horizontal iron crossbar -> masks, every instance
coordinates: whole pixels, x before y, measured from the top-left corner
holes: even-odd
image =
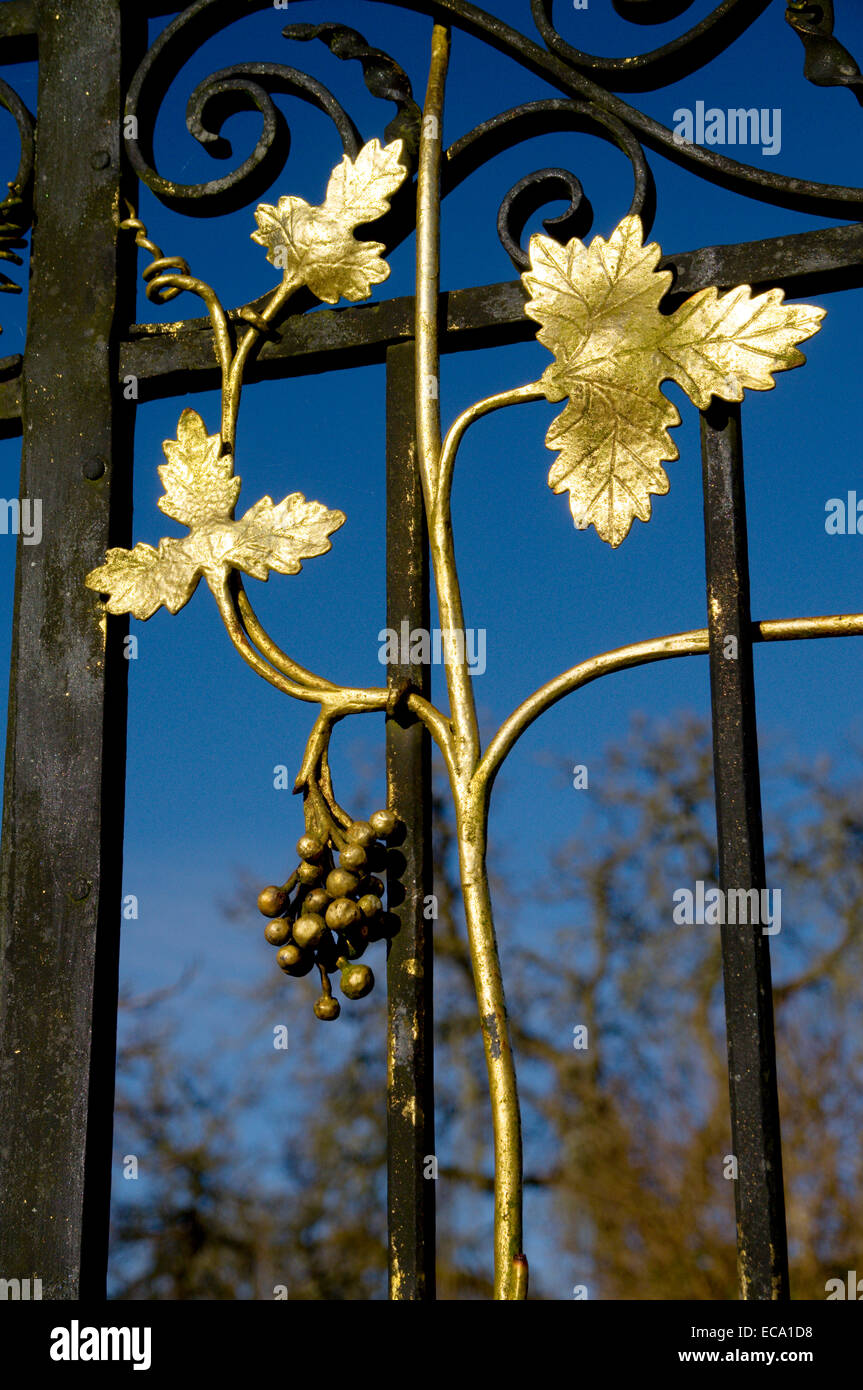
[[[863,222],[759,241],[704,248],[666,256],[660,264],[675,273],[673,295],[688,295],[711,284],[722,288],[741,283],[781,286],[790,299],[855,287],[863,283]],[[246,381],[262,381],[384,362],[389,347],[410,340],[413,334],[413,297],[403,296],[377,304],[314,312],[287,319],[275,339],[266,342],[246,372]],[[135,325],[119,347],[119,383],[131,374],[138,379],[140,400],[167,398],[192,391],[218,388],[219,377],[208,319],[194,319],[180,325]],[[447,352],[529,341],[536,328],[524,315],[525,292],[519,280],[443,293],[441,348]],[[20,357],[0,358],[0,438],[20,435]]]

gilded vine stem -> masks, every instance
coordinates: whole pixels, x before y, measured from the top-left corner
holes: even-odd
[[[495,1300],[513,1300],[527,1297],[527,1266],[522,1250],[522,1148],[520,1109],[486,866],[486,799],[481,785],[472,783],[479,761],[479,734],[471,678],[462,654],[450,653],[446,665],[454,755],[449,771],[456,816],[460,871],[469,943],[487,1066],[494,1133],[494,1194]],[[428,520],[431,557],[443,631],[464,632],[464,620],[455,562],[449,501],[449,463],[460,435],[455,435],[451,451],[442,456],[439,411],[439,359],[437,325],[439,282],[440,171],[444,91],[449,51],[449,31],[438,24],[433,29],[431,62],[420,143],[417,202],[416,336],[416,388],[418,454]]]

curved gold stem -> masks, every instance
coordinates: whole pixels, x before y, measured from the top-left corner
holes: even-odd
[[[293,790],[304,793],[304,808],[307,831],[332,842],[338,849],[343,849],[347,843],[343,833],[343,824],[350,824],[350,816],[343,821],[334,815],[332,804],[332,787],[327,765],[328,747],[333,728],[341,715],[322,710],[314,724],[308,738],[300,771],[297,776]],[[326,795],[325,781],[329,783],[330,796]],[[328,770],[325,778],[324,768]]]
[[[219,575],[218,579],[207,579],[228,634],[235,648],[250,667],[276,688],[298,699],[321,704],[323,713],[333,720],[350,713],[382,711],[386,708],[389,692],[384,688],[367,688],[337,687],[333,690],[321,690],[300,685],[290,680],[269,665],[249,639],[236,608],[234,598],[230,590],[230,577]]]
[[[504,721],[491,741],[472,779],[473,793],[486,799],[501,764],[523,732],[544,712],[574,690],[610,672],[670,657],[677,657],[707,652],[709,647],[708,630],[704,628],[634,644],[595,656],[567,670],[532,694]]]
[[[319,780],[313,778],[302,788],[298,787],[294,790],[306,790],[306,806],[311,805],[317,830],[312,832],[320,834],[322,838],[331,840],[334,846],[341,851],[349,843],[344,836],[343,827],[333,816],[326,798],[323,794]],[[307,828],[312,828],[307,817]]]
[[[367,694],[374,697],[374,703],[368,708],[379,709],[384,696],[389,700],[390,694],[381,688],[371,688],[365,691],[344,687],[311,673],[287,656],[269,637],[257,619],[243,590],[239,574],[234,571],[228,582],[227,600],[236,622],[253,644],[282,675],[291,676],[302,685],[306,682],[307,698],[325,700],[329,696],[331,707],[338,707],[338,697],[344,696],[350,699],[359,694]],[[452,727],[443,714],[429,701],[414,691],[407,696],[407,706],[426,726],[440,749],[448,769],[454,774],[454,740]],[[348,824],[350,817],[342,811]],[[232,591],[235,586],[237,590],[236,598]]]
[[[408,696],[406,703],[409,710],[417,715],[427,728],[442,753],[452,786],[455,787],[458,781],[458,773],[455,754],[455,738],[452,724],[440,711],[427,700],[416,692],[412,692]]]
[[[521,403],[547,399],[543,388],[537,381],[499,393],[475,403],[458,416],[448,430],[441,450],[434,509],[436,513],[449,510],[455,460],[457,452],[467,428],[480,418],[501,408]]]
[[[709,630],[704,628],[649,640],[597,655],[569,669],[534,692],[503,723],[490,743],[472,780],[472,788],[477,795],[488,793],[502,763],[520,736],[538,717],[571,692],[606,674],[655,661],[709,652]],[[797,640],[808,640],[863,635],[863,614],[841,614],[762,621],[753,622],[752,639],[755,643]]]
[[[336,684],[308,670],[292,659],[280,648],[264,629],[254,610],[241,581],[238,576],[236,600],[243,624],[250,638],[271,664],[283,674],[310,688],[333,691],[339,688]]]
[[[165,304],[184,291],[193,293],[202,299],[207,309],[214,332],[214,349],[221,372],[223,401],[230,370],[233,344],[226,314],[218,296],[211,286],[190,274],[187,262],[181,257],[165,257],[160,247],[147,236],[146,226],[138,217],[134,207],[127,201],[128,217],[119,223],[120,230],[134,230],[136,245],[151,255],[151,263],[142,270],[142,278],[147,282],[146,295],[151,302]]]
[[[356,688],[327,684],[327,688],[305,686],[292,681],[265,660],[251,635],[247,633],[232,590],[232,582],[238,579],[237,572],[217,581],[208,581],[230,639],[243,660],[259,675],[280,691],[307,702],[322,704],[322,717],[333,723],[348,714],[386,711],[391,693],[385,688]],[[423,722],[438,745],[449,769],[454,769],[453,739],[450,724],[436,707],[415,692],[407,697],[408,708]]]
[[[234,601],[229,589],[229,576],[220,576],[218,581],[207,579],[217,604],[219,612],[232,643],[245,662],[258,674],[279,690],[296,698],[310,702],[318,702],[319,696],[317,692],[289,680],[269,666],[249,640],[234,606]]]
[[[501,764],[521,734],[542,713],[572,691],[614,671],[654,661],[709,652],[709,632],[704,628],[632,645],[596,656],[563,673],[529,697],[502,725],[473,775],[466,799],[456,795],[460,863],[472,961],[486,1049],[495,1136],[495,1298],[524,1299],[527,1295],[527,1260],[521,1253],[521,1132],[515,1073],[509,1040],[485,864],[485,850],[490,790]],[[863,613],[754,622],[751,636],[757,642],[828,638],[863,634]],[[459,440],[454,439],[453,456]]]
[[[311,783],[319,767],[322,758],[328,747],[332,729],[341,716],[333,711],[322,708],[310,732],[300,769],[295,780],[294,792]]]
[[[149,281],[146,292],[148,298],[156,298],[149,292],[172,288],[193,293],[203,301],[207,309],[213,329],[214,337],[214,349],[222,376],[223,390],[228,379],[233,348],[227,317],[221,302],[213,288],[195,276],[171,272],[158,275]]]
[[[352,817],[339,805],[334,792],[327,748],[322,753],[320,764],[320,786],[322,794],[329,808],[332,817],[339,826],[346,828],[352,823]]]
[[[251,322],[239,343],[229,368],[223,393],[222,436],[231,451],[235,449],[236,427],[241,395],[244,368],[251,349],[260,338],[261,330]],[[267,324],[272,324],[281,309],[301,283],[300,279],[286,276],[269,298],[260,313],[260,318]]]
[[[138,219],[132,206],[126,203],[131,215],[119,224],[122,229],[135,230],[137,245],[151,254],[154,263],[144,269],[143,276],[148,282],[146,296],[158,303],[165,303],[183,290],[197,294],[206,305],[214,333],[214,348],[222,376],[222,408],[220,434],[224,444],[231,453],[235,452],[236,426],[241,396],[243,372],[251,349],[260,337],[263,328],[247,314],[247,329],[234,352],[227,316],[214,290],[204,282],[188,274],[188,264],[180,257],[165,258],[159,247],[148,238],[145,225]],[[272,293],[256,318],[264,328],[273,322],[280,310],[302,282],[300,278],[285,276],[282,282]],[[166,267],[161,274],[152,274],[159,266]]]

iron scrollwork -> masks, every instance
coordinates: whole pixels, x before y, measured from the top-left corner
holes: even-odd
[[[25,236],[32,220],[32,193],[35,135],[35,124],[32,114],[14,90],[4,81],[0,80],[0,103],[14,118],[18,131],[21,151],[16,175],[8,184],[9,193],[0,203],[0,260],[21,266],[23,260],[17,253],[25,244]],[[18,293],[22,287],[0,271],[0,291]]]
[[[863,189],[794,178],[731,159],[713,149],[680,140],[674,132],[611,92],[655,89],[703,66],[743,33],[764,12],[768,0],[724,0],[703,20],[667,44],[635,58],[601,58],[574,48],[554,28],[553,0],[531,0],[531,13],[544,47],[466,0],[416,0],[412,7],[480,38],[566,94],[503,111],[460,137],[442,155],[442,193],[444,197],[496,154],[538,134],[569,130],[591,133],[618,147],[633,169],[633,196],[628,212],[639,217],[649,233],[655,210],[655,191],[645,149],[739,194],[792,210],[846,219],[863,200]],[[227,117],[241,110],[258,110],[263,122],[254,151],[226,176],[194,184],[180,184],[154,168],[153,135],[161,98],[193,50],[240,16],[269,8],[265,0],[198,0],[164,29],[130,84],[125,113],[134,120],[125,146],[139,178],[166,204],[200,217],[236,210],[253,200],[279,176],[290,151],[290,128],[273,95],[293,95],[317,107],[333,119],[345,153],[354,159],[364,142],[354,122],[327,86],[292,66],[270,62],[240,64],[214,72],[193,91],[186,106],[189,132],[214,158],[229,159],[233,150],[220,131]],[[359,61],[371,94],[396,104],[396,115],[385,128],[384,140],[402,139],[406,168],[415,170],[420,115],[407,74],[394,58],[369,44],[359,31],[337,24],[289,24],[281,32],[291,42],[323,41],[337,59]],[[506,194],[498,214],[499,237],[514,265],[522,271],[528,261],[520,238],[526,220],[545,204],[566,197],[568,209],[545,225],[560,240],[589,231],[592,207],[575,172],[557,167],[528,174]],[[379,231],[391,252],[414,230],[413,201],[406,183]],[[640,25],[662,22],[683,13],[690,6],[653,0],[617,0],[621,16]],[[811,24],[810,11],[792,7],[786,16],[801,33]]]
[[[804,77],[816,86],[848,86],[854,93],[859,103],[863,105],[863,78],[856,60],[834,35],[834,17],[833,0],[789,0],[785,19],[800,38],[805,50]]]

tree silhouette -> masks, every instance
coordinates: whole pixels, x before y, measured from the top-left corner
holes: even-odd
[[[717,882],[710,731],[700,718],[681,716],[666,724],[637,717],[624,741],[607,751],[577,842],[560,845],[523,897],[497,892],[502,932],[509,942],[508,997],[525,1121],[526,1183],[544,1254],[532,1273],[531,1297],[565,1300],[581,1284],[591,1299],[736,1298],[734,1204],[718,928],[673,924],[674,888]],[[118,1128],[128,1149],[140,1145],[156,1175],[142,1200],[119,1193],[114,1222],[114,1294],[122,1298],[270,1298],[283,1287],[292,1299],[365,1299],[386,1297],[384,1000],[370,997],[359,1016],[344,1016],[345,1046],[333,1055],[321,1045],[322,1026],[302,1008],[291,1014],[291,1053],[317,1060],[291,1069],[291,1111],[282,1142],[285,1192],[274,1199],[250,1165],[237,1165],[234,1142],[261,1100],[263,1078],[229,1087],[204,1065],[194,1070],[156,1027],[160,1001],[148,1001],[119,1063]],[[841,779],[824,759],[806,763],[771,749],[762,754],[769,885],[782,889],[782,929],[772,943],[792,1297],[824,1299],[826,1280],[857,1266],[863,1241],[863,1163],[857,1138],[863,1121],[863,1037],[860,984],[863,973],[863,796],[859,752],[844,760]],[[483,1256],[492,1219],[488,1105],[468,952],[454,879],[453,832],[442,797],[436,804],[436,1069],[438,1185],[438,1297],[490,1297]],[[283,981],[267,982],[256,1004],[260,1011],[284,1015]],[[246,888],[242,908],[245,924],[253,917],[254,889]]]

